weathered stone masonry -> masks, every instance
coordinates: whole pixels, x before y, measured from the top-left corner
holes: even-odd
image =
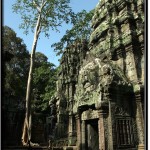
[[[85,40],[76,41],[71,45],[67,47],[62,57],[59,76],[59,80],[57,82],[57,91],[54,98],[57,109],[56,116],[57,116],[55,128],[53,130],[55,137],[55,146],[57,141],[62,140],[62,146],[75,146],[79,150],[92,150],[135,149],[144,149],[144,106],[143,108],[144,100],[144,67],[144,1],[140,0],[101,0],[97,5],[92,21],[92,26],[93,30],[88,44]]]

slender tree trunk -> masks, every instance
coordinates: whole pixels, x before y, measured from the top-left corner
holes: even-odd
[[[32,90],[31,88],[32,78],[34,63],[35,57],[35,53],[38,39],[41,28],[40,26],[41,16],[41,12],[38,17],[38,18],[35,30],[33,43],[32,48],[30,62],[30,67],[29,72],[27,85],[26,98],[26,111],[24,124],[23,128],[22,139],[22,143],[23,145],[27,145],[30,144],[31,140],[31,94]]]

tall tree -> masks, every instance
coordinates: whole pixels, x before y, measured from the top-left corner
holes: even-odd
[[[35,53],[38,40],[40,33],[43,32],[45,33],[45,36],[49,36],[49,29],[55,30],[58,31],[57,27],[61,25],[61,23],[65,21],[67,24],[69,21],[69,16],[73,14],[69,5],[70,0],[16,0],[16,2],[13,6],[14,13],[15,12],[20,14],[23,21],[20,27],[24,29],[26,34],[28,33],[28,29],[31,28],[32,32],[34,29],[34,36],[31,53],[30,62],[30,66],[28,78],[26,96],[26,115],[25,119],[23,132],[22,137],[22,141],[23,145],[32,144],[31,139],[31,96],[32,86],[31,88],[33,69],[34,65]]]

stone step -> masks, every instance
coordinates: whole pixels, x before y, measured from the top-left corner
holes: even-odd
[[[36,146],[32,147],[24,146],[5,146],[7,147],[2,147],[2,150],[48,150],[48,147],[46,146]]]
[[[77,147],[75,146],[66,146],[59,148],[61,147],[57,147],[49,148],[46,146],[38,146],[30,147],[30,148],[27,146],[9,146],[5,147],[2,147],[2,150],[77,150]]]

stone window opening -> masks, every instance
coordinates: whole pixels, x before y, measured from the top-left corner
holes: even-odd
[[[118,147],[132,147],[134,142],[133,137],[132,121],[131,118],[117,118],[116,121],[116,133],[117,143]]]

